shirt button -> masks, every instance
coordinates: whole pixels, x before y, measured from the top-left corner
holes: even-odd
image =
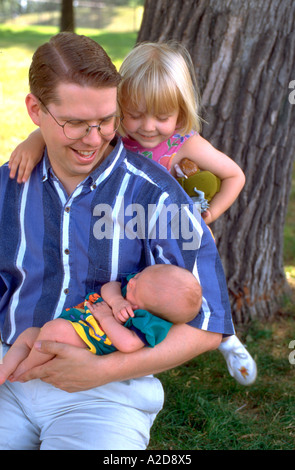
[[[64,293],[67,294],[69,293],[69,289],[67,287],[65,290],[64,288]]]
[[[65,209],[65,212],[69,213],[70,212],[70,208],[68,205]]]
[[[70,252],[69,249],[65,249],[64,252],[65,254],[69,255]]]

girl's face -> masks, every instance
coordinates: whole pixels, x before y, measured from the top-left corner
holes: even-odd
[[[127,106],[123,108],[124,119],[122,124],[127,135],[138,142],[143,147],[152,149],[173,135],[177,127],[178,115],[178,111],[174,111],[169,113],[156,115],[148,113],[145,106],[141,106],[137,109]]]

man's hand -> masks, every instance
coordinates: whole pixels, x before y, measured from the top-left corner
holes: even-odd
[[[129,353],[115,352],[102,356],[97,356],[87,350],[61,343],[45,341],[35,345],[39,351],[55,355],[55,358],[43,365],[32,369],[18,379],[24,382],[35,379],[40,379],[68,392],[76,392],[93,388],[117,381],[126,380],[151,374],[155,374],[178,366],[203,353],[218,347],[222,338],[221,334],[200,330],[187,325],[173,325],[165,339],[153,348],[144,347],[135,352]]]
[[[40,352],[55,355],[55,358],[43,365],[34,368],[28,371],[18,378],[19,381],[26,382],[35,379],[40,379],[45,382],[49,383],[56,387],[69,392],[76,392],[93,388],[104,383],[98,384],[99,377],[92,371],[96,367],[93,361],[97,361],[99,358],[87,350],[61,343],[48,341],[43,341],[40,343],[36,343],[34,347]]]

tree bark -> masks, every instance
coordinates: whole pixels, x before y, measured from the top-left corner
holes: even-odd
[[[62,0],[61,11],[61,18],[60,31],[70,31],[74,32],[75,28],[74,11],[73,0]]]
[[[291,104],[289,84],[295,77],[295,2],[290,0],[189,0],[146,0],[142,25],[138,37],[138,41],[163,41],[174,39],[182,42],[191,53],[198,79],[202,99],[204,124],[202,133],[212,144],[235,160],[246,173],[246,185],[238,199],[229,210],[216,221],[212,227],[225,269],[234,319],[238,323],[244,323],[254,318],[268,319],[278,310],[283,293],[288,289],[283,267],[283,230],[290,191],[295,142],[295,134],[292,130],[295,114],[295,106]]]

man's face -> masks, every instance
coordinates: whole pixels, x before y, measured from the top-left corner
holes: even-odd
[[[54,172],[64,185],[69,194],[71,193],[80,182],[88,175],[101,163],[111,150],[109,143],[113,138],[115,133],[104,137],[97,130],[97,128],[92,128],[89,134],[82,138],[76,140],[72,140],[66,137],[61,126],[59,126],[52,116],[41,107],[39,114],[39,125],[48,150],[48,155]],[[58,86],[57,91],[60,100],[58,104],[54,103],[47,104],[48,110],[62,126],[67,121],[85,121],[90,125],[97,125],[104,119],[117,113],[117,88],[98,88],[84,87],[74,84],[63,83]]]

